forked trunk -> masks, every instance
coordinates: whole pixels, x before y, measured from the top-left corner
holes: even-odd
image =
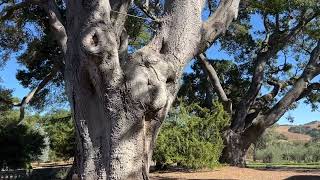
[[[166,115],[179,88],[179,82],[184,66],[193,56],[199,45],[202,25],[201,12],[204,2],[196,0],[180,0],[168,1],[165,7],[167,17],[163,21],[158,32],[149,44],[131,55],[127,56],[127,38],[123,29],[124,15],[118,15],[111,18],[109,1],[101,0],[93,1],[68,1],[67,23],[68,42],[67,47],[65,76],[67,93],[71,103],[76,126],[79,158],[76,163],[80,179],[148,179],[149,165],[155,140],[160,127]],[[130,2],[123,0],[120,4],[125,7],[119,9],[125,9]]]
[[[179,89],[179,83],[184,67],[195,55],[204,51],[214,42],[217,37],[227,29],[233,19],[237,17],[238,12],[239,0],[225,0],[221,1],[215,12],[206,22],[202,22],[202,11],[206,1],[202,0],[168,0],[164,2],[163,15],[160,19],[152,18],[158,26],[153,38],[147,45],[132,54],[128,54],[128,37],[124,25],[127,15],[127,11],[132,1],[128,0],[68,0],[66,4],[66,29],[61,22],[56,5],[48,7],[48,12],[53,30],[59,38],[65,54],[65,73],[66,91],[70,101],[76,126],[78,146],[77,170],[80,179],[148,179],[149,165],[155,140],[160,127]]]
[[[229,129],[223,133],[224,140],[224,144],[225,146],[222,152],[221,156],[220,161],[224,163],[227,163],[233,166],[244,167],[246,166],[246,155],[252,143],[256,142],[258,139],[263,133],[267,127],[262,124],[251,124],[251,126],[247,128],[243,131],[236,131]]]
[[[245,162],[246,154],[248,148],[245,143],[243,138],[238,134],[232,131],[226,131],[224,135],[224,144],[225,146],[222,152],[222,154],[220,158],[220,160],[222,163],[226,163],[233,166],[245,167],[246,165],[246,160]]]

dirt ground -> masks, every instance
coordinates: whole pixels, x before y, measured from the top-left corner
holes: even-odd
[[[186,179],[191,180],[195,179],[210,180],[284,180],[320,180],[320,169],[313,170],[299,169],[287,169],[283,168],[279,169],[252,169],[246,168],[226,167],[222,167],[215,170],[206,172],[154,172],[150,174],[152,180],[166,180],[164,179],[173,180],[182,180]]]

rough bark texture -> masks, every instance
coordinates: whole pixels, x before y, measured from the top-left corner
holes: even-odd
[[[161,19],[160,24],[155,36],[148,45],[132,54],[127,55],[127,40],[124,27],[125,15],[110,12],[112,10],[126,12],[131,1],[120,1],[95,0],[91,1],[67,1],[67,35],[68,39],[65,66],[66,89],[71,102],[76,126],[78,143],[78,152],[81,156],[76,160],[80,179],[148,179],[149,166],[156,137],[160,127],[179,89],[179,81],[185,65],[190,60],[199,52],[205,50],[200,48],[203,40],[201,33],[205,32],[201,18],[204,1],[194,0],[169,0],[165,1],[164,15]],[[233,18],[229,18],[227,26]]]
[[[221,162],[227,163],[234,166],[245,167],[246,165],[246,154],[251,144],[256,142],[258,137],[262,135],[266,128],[258,121],[257,122],[258,124],[251,125],[246,131],[240,133],[238,132],[234,132],[233,130],[229,129],[228,130],[224,132],[224,141],[225,147],[223,150],[222,155],[220,159]],[[261,118],[265,118],[263,117],[258,117]]]
[[[3,19],[10,17],[18,9],[33,4],[40,6],[46,11],[51,29],[65,57],[62,61],[56,63],[59,68],[64,71],[66,90],[70,103],[77,134],[77,154],[75,167],[80,179],[148,179],[149,165],[152,155],[152,150],[160,127],[179,89],[179,83],[184,67],[190,60],[210,47],[219,35],[225,32],[232,20],[236,18],[238,13],[239,0],[221,0],[216,10],[207,21],[202,21],[202,13],[206,0],[165,0],[162,17],[154,17],[148,9],[150,1],[144,1],[139,6],[145,14],[159,24],[152,40],[144,47],[132,54],[128,54],[128,36],[124,27],[127,16],[128,9],[132,2],[128,0],[66,0],[66,17],[62,18],[55,0],[24,0],[8,8]]]

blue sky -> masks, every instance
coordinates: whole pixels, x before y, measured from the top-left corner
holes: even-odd
[[[30,91],[22,87],[16,79],[17,68],[18,69],[24,68],[18,64],[15,59],[16,54],[11,57],[11,58],[7,63],[5,67],[0,70],[0,76],[3,81],[0,81],[0,85],[13,90],[13,95],[21,99]],[[287,124],[289,123],[286,118],[290,113],[290,116],[294,117],[294,124],[303,124],[312,121],[316,120],[320,120],[320,111],[312,112],[310,106],[303,103],[299,103],[299,107],[294,110],[288,112],[279,120],[278,124]],[[224,52],[220,50],[218,44],[207,50],[207,57],[215,59],[229,59],[231,60],[234,59]],[[251,21],[255,30],[263,30],[263,24],[261,20],[258,16],[253,15]],[[190,72],[190,64],[184,69],[188,72]],[[36,29],[32,29],[33,32],[36,32]]]

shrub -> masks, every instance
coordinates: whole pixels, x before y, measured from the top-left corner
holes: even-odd
[[[26,125],[17,125],[18,114],[14,112],[10,112],[3,114],[0,118],[0,147],[1,145],[0,152],[0,169],[7,168],[14,169],[21,168],[25,168],[33,160],[37,159],[38,156],[41,155],[41,150],[45,147],[44,142],[44,137],[38,132],[32,128]]]
[[[155,150],[154,151],[153,160],[162,165],[171,165],[176,164],[188,168],[196,168],[213,167],[217,164],[223,148],[223,141],[221,136],[221,132],[229,123],[229,116],[223,111],[223,107],[219,104],[215,104],[215,111],[210,111],[195,104],[186,107],[186,106],[182,104],[171,113],[170,113],[163,126],[158,137]]]

